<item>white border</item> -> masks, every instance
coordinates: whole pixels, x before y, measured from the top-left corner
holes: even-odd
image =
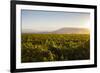
[[[44,6],[27,5],[16,5],[16,69],[31,68],[47,67],[62,66],[68,66],[79,65],[94,64],[94,10],[92,9],[76,8],[64,7],[58,7]],[[89,12],[90,14],[90,22],[91,20],[90,25],[91,23],[90,30],[90,60],[84,60],[70,61],[61,61],[57,62],[59,61],[53,62],[41,62],[27,63],[21,63],[21,9],[34,10],[39,10],[54,11],[65,11],[69,12],[67,11],[74,12]]]

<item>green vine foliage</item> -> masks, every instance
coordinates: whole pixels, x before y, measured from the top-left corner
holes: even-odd
[[[90,39],[89,41],[90,37],[89,34],[22,34],[21,47],[21,61],[22,63],[33,62],[40,62],[55,61],[60,61],[75,60],[83,60],[90,59]]]

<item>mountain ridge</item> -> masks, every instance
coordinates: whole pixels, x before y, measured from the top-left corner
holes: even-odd
[[[65,28],[61,28],[57,30],[51,31],[39,31],[33,30],[35,31],[31,30],[32,31],[28,30],[27,32],[21,32],[24,33],[29,33],[42,34],[89,34],[90,32],[88,28],[75,28],[67,27],[63,27]]]

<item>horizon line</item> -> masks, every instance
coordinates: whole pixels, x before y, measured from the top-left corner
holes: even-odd
[[[45,31],[49,32],[50,31],[54,31],[65,28],[71,28],[75,29],[73,28],[80,29],[86,29],[91,30],[87,27],[64,27],[60,28],[52,30],[42,30],[38,29],[40,30],[35,29],[31,29],[25,28],[27,29],[20,29],[23,30],[27,30],[38,31],[39,32],[40,31],[44,31],[45,33]]]

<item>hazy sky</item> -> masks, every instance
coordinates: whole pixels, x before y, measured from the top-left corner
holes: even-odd
[[[89,13],[85,13],[71,12],[64,12],[58,11],[60,12],[52,11],[46,11],[32,10],[22,10],[21,12],[21,16],[22,30],[23,31],[31,30],[32,32],[32,30],[35,31],[33,30],[40,31],[51,31],[66,27],[73,27],[77,28],[75,27],[82,28],[89,28],[90,19],[90,15]]]

